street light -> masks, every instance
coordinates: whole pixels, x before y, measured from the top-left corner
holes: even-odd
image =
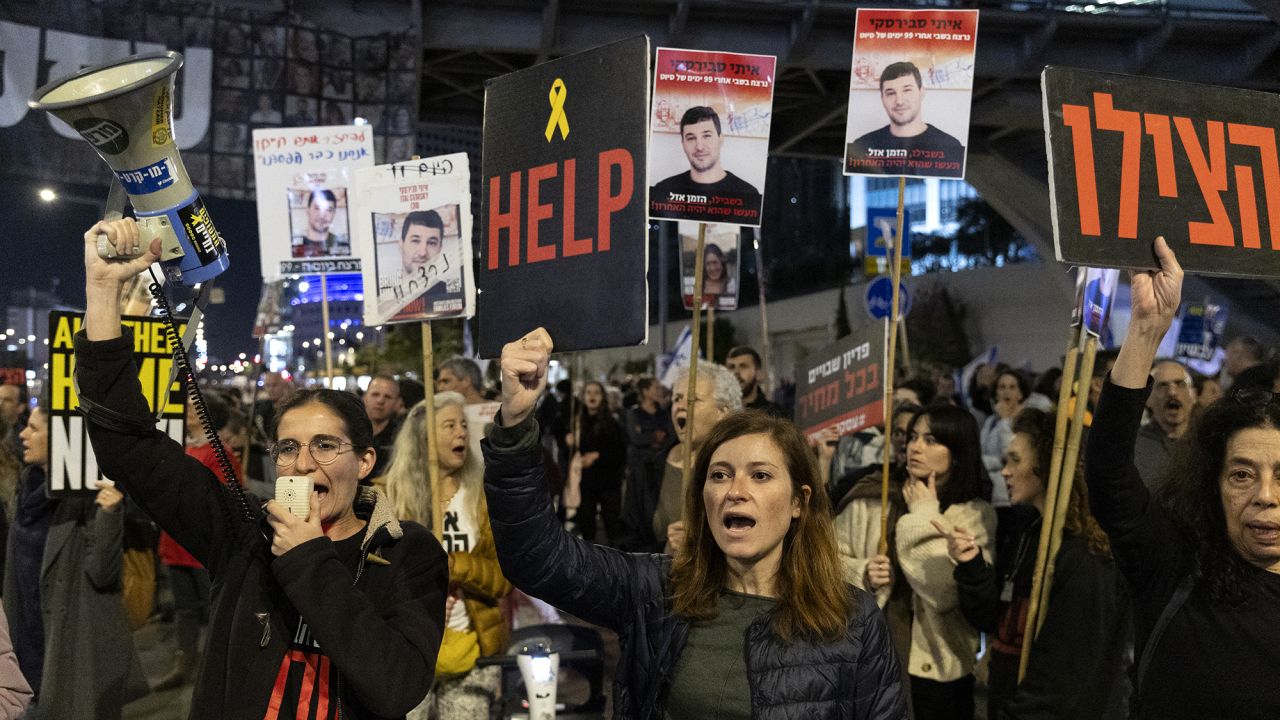
[[[52,188],[43,188],[38,191],[38,198],[46,203],[50,203],[58,199],[58,195]]]

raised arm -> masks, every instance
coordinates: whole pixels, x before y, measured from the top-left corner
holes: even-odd
[[[546,372],[553,343],[542,328],[503,348],[501,361],[502,405],[494,425],[483,444],[485,456],[485,486],[494,538],[503,572],[517,588],[588,621],[621,630],[631,627],[640,602],[662,597],[663,574],[654,556],[628,554],[591,544],[566,532],[554,515],[539,452],[537,422],[530,416],[534,403],[546,382]]]
[[[1143,411],[1149,392],[1149,375],[1159,345],[1179,308],[1183,271],[1163,238],[1157,238],[1153,246],[1162,269],[1131,274],[1131,322],[1116,362],[1100,396],[1087,445],[1085,477],[1088,481],[1091,512],[1110,537],[1117,561],[1129,581],[1140,587],[1157,576],[1161,569],[1153,567],[1152,558],[1160,557],[1177,564],[1173,531],[1165,517],[1151,501],[1151,495],[1133,463],[1134,449]]]
[[[159,241],[155,241],[144,255],[129,261],[107,261],[97,255],[96,238],[101,231],[122,252],[128,252],[138,240],[136,223],[131,219],[97,223],[84,234],[87,308],[83,329],[75,339],[77,389],[95,455],[104,474],[112,478],[164,529],[216,574],[219,568],[210,548],[224,545],[227,528],[221,487],[207,468],[185,454],[181,446],[156,428],[138,379],[131,336],[122,331],[119,298],[123,284],[158,259]]]

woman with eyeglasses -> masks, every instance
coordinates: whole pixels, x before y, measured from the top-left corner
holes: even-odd
[[[1092,512],[1110,538],[1112,549],[1132,591],[1137,661],[1136,716],[1140,720],[1159,718],[1227,718],[1242,720],[1280,717],[1280,689],[1275,676],[1280,664],[1280,402],[1269,392],[1235,392],[1206,409],[1176,448],[1156,497],[1147,489],[1132,460],[1144,406],[1153,386],[1150,375],[1157,350],[1179,309],[1183,271],[1164,238],[1156,238],[1153,248],[1161,269],[1131,273],[1131,321],[1121,351],[1100,396],[1089,437],[1085,464]]]
[[[207,645],[192,699],[190,718],[245,718],[403,718],[430,690],[442,634],[448,567],[445,554],[430,532],[416,523],[398,521],[387,500],[365,483],[376,459],[371,422],[355,395],[325,389],[302,391],[279,409],[271,454],[280,476],[306,476],[314,482],[307,518],[299,517],[272,500],[262,509],[240,502],[238,487],[222,485],[206,467],[184,453],[182,446],[157,430],[137,378],[131,330],[122,328],[118,301],[122,284],[159,258],[159,240],[131,261],[105,261],[96,252],[97,235],[103,233],[122,255],[139,244],[137,224],[129,219],[98,223],[85,234],[86,312],[83,331],[75,337],[79,397],[99,466],[165,530],[211,571],[214,591]]]

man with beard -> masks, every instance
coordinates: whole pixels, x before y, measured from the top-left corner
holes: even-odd
[[[1161,481],[1173,443],[1183,436],[1189,428],[1196,397],[1192,378],[1185,367],[1179,362],[1172,360],[1157,361],[1152,371],[1153,389],[1147,404],[1151,420],[1140,429],[1135,447],[1135,464],[1145,484],[1152,489]]]
[[[674,195],[695,195],[736,197],[744,199],[747,208],[759,204],[759,192],[754,186],[725,169],[721,161],[721,151],[723,140],[720,117],[713,108],[705,106],[696,106],[688,109],[682,116],[680,123],[681,144],[691,170],[664,179],[654,186],[651,193],[652,199],[664,201]]]
[[[725,365],[733,374],[737,380],[742,392],[743,408],[760,410],[779,418],[784,415],[780,406],[768,400],[760,385],[761,357],[752,347],[738,346],[731,349],[727,355]]]
[[[886,67],[880,77],[880,99],[890,122],[886,126],[857,138],[849,145],[846,155],[847,171],[871,174],[895,174],[961,177],[963,173],[964,146],[955,138],[923,120],[923,109],[925,94],[919,69],[911,62],[895,62]],[[912,172],[913,163],[927,163],[928,172]],[[904,158],[905,164],[891,164],[875,161]]]

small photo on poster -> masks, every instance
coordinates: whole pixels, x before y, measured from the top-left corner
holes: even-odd
[[[462,310],[464,302],[464,268],[459,259],[463,253],[458,204],[448,204],[428,209],[402,213],[373,213],[372,218],[376,252],[375,261],[379,310],[382,315],[437,313]]]
[[[740,244],[740,228],[735,225],[709,224],[706,229],[703,264],[703,308],[714,306],[717,311],[730,311],[738,309],[739,271],[741,259]],[[695,287],[696,252],[699,223],[679,222],[680,246],[680,264],[682,283],[682,294],[685,310],[692,310]]]
[[[287,188],[291,241],[291,258],[347,257],[351,255],[350,235],[347,208],[347,190],[343,187],[326,187],[322,185]]]
[[[654,82],[648,170],[650,218],[760,226],[766,172],[776,58],[772,56],[659,48]]]
[[[979,11],[859,9],[857,13],[846,137],[845,174],[959,178],[964,176]]]

